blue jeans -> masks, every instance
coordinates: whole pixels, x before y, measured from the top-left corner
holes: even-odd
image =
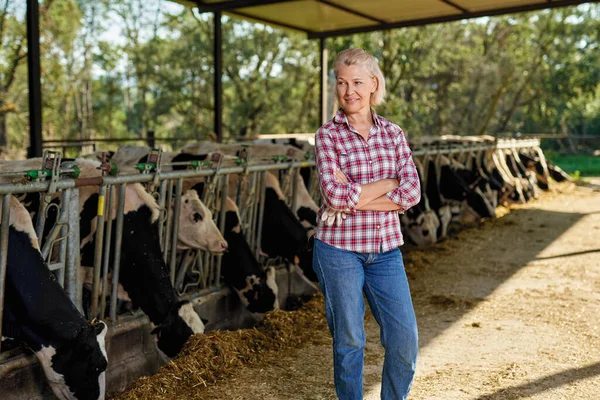
[[[357,253],[337,248],[315,239],[314,246],[313,267],[318,276],[325,299],[327,321],[333,338],[334,378],[337,396],[341,400],[363,400],[363,367],[365,340],[364,320],[365,308],[363,291],[373,314],[380,327],[380,340],[385,350],[381,394],[381,400],[395,400],[407,398],[414,376],[418,350],[418,335],[415,315],[403,263],[401,251],[397,249],[383,253]]]

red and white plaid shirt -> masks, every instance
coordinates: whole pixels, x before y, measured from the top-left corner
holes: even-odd
[[[367,141],[350,125],[344,112],[341,108],[332,120],[321,127],[316,133],[315,150],[323,205],[320,210],[315,238],[338,248],[361,253],[374,253],[385,252],[401,246],[403,242],[398,211],[373,211],[355,210],[361,194],[361,185],[389,178],[399,179],[399,187],[386,194],[389,199],[406,210],[418,203],[421,195],[419,179],[412,157],[412,153],[403,132],[399,126],[372,112],[374,122]],[[334,225],[328,226],[320,219],[326,208],[337,210],[350,210],[349,216],[339,226]],[[335,169],[341,169],[351,183],[344,184],[337,182],[334,176]]]

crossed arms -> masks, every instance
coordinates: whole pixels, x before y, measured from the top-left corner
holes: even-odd
[[[389,211],[402,210],[403,208],[389,199],[386,194],[397,188],[399,183],[396,179],[384,179],[371,183],[361,185],[361,194],[355,208],[358,210],[381,211]],[[350,183],[344,173],[339,169],[334,172],[335,179],[338,183],[345,184]]]

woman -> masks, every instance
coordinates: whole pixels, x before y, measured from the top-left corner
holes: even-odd
[[[333,119],[321,127],[316,134],[316,155],[323,206],[319,213],[319,222],[315,237],[313,266],[319,278],[321,289],[325,297],[327,321],[333,338],[335,388],[340,400],[363,399],[363,364],[365,341],[363,291],[380,328],[380,338],[385,351],[381,395],[383,400],[406,399],[414,376],[418,349],[417,326],[401,253],[398,247],[403,244],[398,212],[403,212],[419,202],[421,194],[419,180],[412,158],[412,154],[402,131],[397,125],[376,114],[371,107],[381,103],[385,94],[385,81],[375,58],[362,49],[348,49],[339,54],[334,63],[336,82],[336,97],[340,107]]]

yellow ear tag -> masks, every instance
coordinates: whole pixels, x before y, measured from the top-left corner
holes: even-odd
[[[99,216],[103,216],[104,214],[104,208],[105,200],[105,196],[99,196],[98,202],[98,206],[97,215]]]

